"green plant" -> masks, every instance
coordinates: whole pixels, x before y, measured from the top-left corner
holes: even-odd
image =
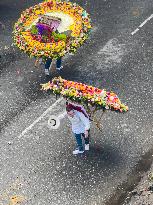
[[[37,35],[38,34],[38,30],[36,26],[34,25],[32,25],[31,30],[31,34],[33,35]]]
[[[66,34],[62,34],[54,32],[52,32],[52,35],[55,41],[61,40],[66,41],[67,38]]]

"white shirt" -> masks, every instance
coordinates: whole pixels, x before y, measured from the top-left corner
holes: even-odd
[[[68,114],[68,117],[70,121],[72,124],[72,129],[73,133],[77,134],[84,133],[85,133],[85,130],[89,130],[90,128],[90,122],[88,118],[86,118],[84,114],[78,111],[74,110],[75,115],[72,117],[71,118]]]

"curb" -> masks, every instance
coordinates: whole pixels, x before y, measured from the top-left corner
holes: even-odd
[[[133,191],[137,185],[138,185],[141,180],[142,175],[143,173],[148,171],[150,168],[153,162],[153,148],[152,148],[145,154],[144,154],[138,162],[137,164],[132,170],[127,177],[126,181],[122,183],[122,184],[118,186],[114,194],[112,194],[110,198],[109,198],[105,204],[106,205],[122,205],[130,201],[130,200],[132,196],[129,196],[129,192]]]

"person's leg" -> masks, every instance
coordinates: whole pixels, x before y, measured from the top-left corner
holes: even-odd
[[[89,133],[87,138],[86,136],[85,138],[85,134],[83,132],[82,135],[84,138],[85,144],[89,144]]]
[[[45,63],[45,74],[48,75],[49,75],[49,69],[52,62],[52,59],[48,58]]]
[[[62,58],[61,57],[57,59],[56,62],[56,68],[57,70],[61,70],[63,67],[62,65],[61,67],[62,63]]]
[[[85,150],[89,150],[89,139],[90,135],[90,131],[89,129],[88,137],[85,137],[85,136],[84,132],[82,135],[84,138],[85,146]]]
[[[42,65],[42,58],[37,58],[35,62],[35,67],[38,67],[41,63]]]
[[[75,134],[75,136],[78,148],[79,151],[84,151],[83,148],[82,139],[81,134]]]
[[[84,137],[85,143],[86,144],[84,145],[89,144],[89,137],[85,138]]]
[[[45,69],[48,69],[49,71],[49,68],[52,62],[52,59],[50,58],[48,58],[45,63]]]

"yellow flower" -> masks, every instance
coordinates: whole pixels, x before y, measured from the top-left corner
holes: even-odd
[[[46,43],[46,44],[39,42],[35,40],[29,34],[31,33],[25,32],[21,32],[26,29],[28,30],[31,25],[38,19],[40,14],[44,14],[50,12],[62,12],[69,15],[73,18],[74,22],[69,28],[72,31],[71,36],[75,38],[71,45],[75,47],[74,51],[81,45],[82,45],[84,41],[88,36],[86,33],[91,27],[90,20],[89,18],[84,19],[83,17],[82,19],[82,13],[84,10],[83,8],[77,5],[74,5],[70,2],[66,2],[62,3],[61,1],[53,0],[53,6],[50,8],[47,4],[46,1],[33,7],[29,8],[32,9],[32,12],[29,16],[29,9],[26,10],[26,11],[22,13],[21,17],[15,25],[14,34],[19,35],[21,38],[21,43],[18,43],[18,39],[15,39],[16,44],[22,49],[23,49],[28,52],[31,52],[36,55],[41,56],[41,52],[44,51],[46,56],[50,53],[50,55],[58,55],[56,54],[58,51],[59,52],[59,56],[63,56],[68,50],[66,45],[64,41],[61,41],[56,44],[54,43]],[[25,21],[23,26],[19,25],[22,23],[24,17],[26,17],[26,21]],[[18,28],[16,31],[16,26],[18,26]],[[26,44],[25,48],[24,49],[24,45]],[[50,2],[50,0],[47,1],[48,2]],[[86,16],[89,17],[89,15]],[[45,51],[49,52],[47,53]],[[80,35],[83,34],[82,36]]]

